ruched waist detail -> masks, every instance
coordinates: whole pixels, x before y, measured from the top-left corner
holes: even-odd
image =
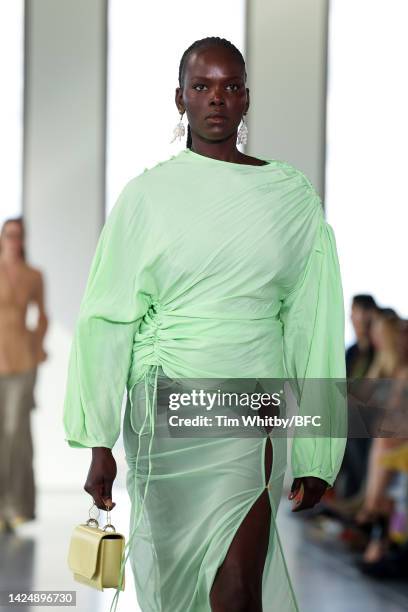
[[[156,301],[151,304],[141,321],[139,328],[134,337],[128,384],[132,386],[142,378],[149,366],[161,366],[168,376],[183,377],[278,377],[283,375],[282,366],[282,324],[277,315],[261,316],[252,319],[247,317],[239,318],[235,313],[233,318],[228,318],[228,311],[210,316],[200,316],[196,311],[189,313],[184,310],[172,310]]]

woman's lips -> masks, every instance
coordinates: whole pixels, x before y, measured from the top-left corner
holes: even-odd
[[[227,119],[226,117],[220,116],[216,116],[210,117],[212,116],[208,117],[207,116],[207,121],[214,123],[221,123],[226,121]]]

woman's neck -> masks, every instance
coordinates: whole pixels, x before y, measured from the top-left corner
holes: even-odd
[[[10,254],[2,253],[4,254],[0,254],[0,264],[2,264],[9,267],[14,267],[22,265],[24,263],[22,258],[20,257],[22,256],[15,256],[14,254]]]

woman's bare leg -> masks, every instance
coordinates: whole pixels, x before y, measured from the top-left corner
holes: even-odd
[[[230,546],[222,565],[218,568],[210,594],[210,600],[212,612],[262,612],[262,577],[268,548],[271,517],[271,506],[267,488],[255,502],[239,527]],[[272,444],[268,436],[265,452],[265,471],[267,483],[269,480],[272,467]]]

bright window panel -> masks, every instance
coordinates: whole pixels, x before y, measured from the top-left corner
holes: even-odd
[[[178,79],[179,62],[184,51],[195,40],[214,35],[226,38],[239,48],[245,58],[245,0],[207,1],[197,13],[196,6],[191,1],[183,0],[176,3],[163,0],[152,2],[136,2],[132,0],[111,0],[109,4],[108,29],[108,90],[107,101],[108,111],[107,134],[107,192],[106,213],[110,211],[121,189],[130,178],[185,148],[187,133],[183,139],[170,144],[179,116],[174,100]],[[185,114],[183,120],[187,128],[187,120]]]
[[[393,307],[404,317],[408,317],[408,292],[406,287],[408,207],[407,187],[408,89],[407,73],[408,39],[405,28],[408,22],[408,2],[404,0],[332,0],[330,8],[329,39],[326,190],[327,220],[334,225],[342,270],[347,318],[346,340],[350,342],[354,336],[349,317],[352,295],[359,293],[371,293],[380,305]]]

